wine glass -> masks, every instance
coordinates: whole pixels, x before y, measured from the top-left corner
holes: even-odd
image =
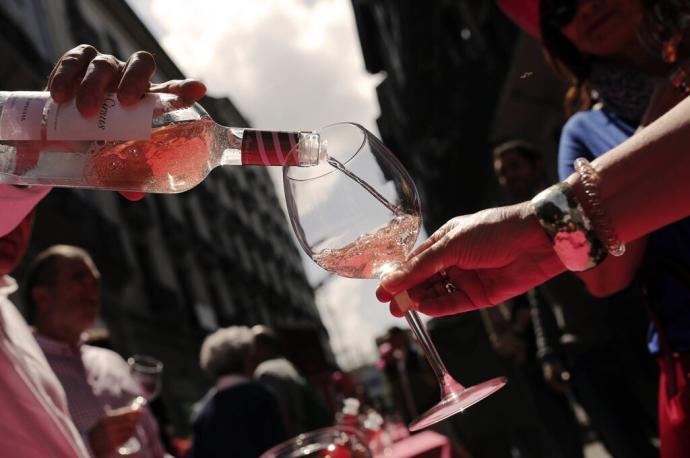
[[[372,454],[354,428],[343,426],[336,426],[321,429],[299,435],[280,444],[263,453],[259,458],[371,458]]]
[[[134,395],[127,405],[118,409],[114,409],[108,410],[108,414],[119,414],[128,411],[141,409],[150,401],[154,399],[159,395],[161,387],[161,381],[163,366],[162,362],[148,355],[137,354],[128,358],[127,362],[129,366],[131,377],[136,384],[135,391],[139,393]],[[135,435],[126,440],[128,441],[119,447],[117,451],[119,455],[130,455],[138,452],[141,448],[141,444]]]
[[[299,243],[308,255],[322,268],[345,277],[377,279],[397,266],[411,250],[417,238],[421,224],[421,205],[414,182],[400,163],[376,137],[361,126],[353,123],[338,123],[319,130],[327,158],[311,168],[291,166],[283,168],[283,182],[290,221]],[[454,380],[441,360],[418,314],[410,308],[410,297],[405,292],[396,296],[397,303],[408,307],[405,317],[439,382],[442,400],[411,423],[410,430],[419,430],[464,410],[502,387],[507,381],[502,376],[469,388],[464,387]],[[453,287],[451,282],[445,278],[446,287]]]

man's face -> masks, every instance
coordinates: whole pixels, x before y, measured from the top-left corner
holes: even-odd
[[[56,261],[56,275],[54,285],[37,287],[45,289],[38,312],[41,316],[42,322],[48,320],[55,326],[71,329],[78,333],[85,331],[95,323],[100,310],[100,274],[90,259],[86,260],[78,257],[72,258],[62,258]]]
[[[34,212],[30,212],[13,231],[0,238],[0,275],[5,275],[11,273],[19,263],[25,253],[30,241],[31,230],[34,218]]]
[[[494,160],[494,170],[499,182],[501,186],[507,189],[510,194],[516,197],[530,196],[539,184],[539,168],[519,153],[514,151],[506,151],[498,158]]]

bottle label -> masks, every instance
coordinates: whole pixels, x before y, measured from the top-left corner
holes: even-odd
[[[107,93],[96,115],[85,118],[79,113],[74,99],[61,104],[54,103],[47,92],[14,92],[6,101],[0,119],[0,138],[4,140],[86,140],[144,140],[150,138],[152,117],[157,96],[147,93],[144,98],[135,105],[126,107],[121,106],[115,94]]]
[[[49,94],[45,92],[37,92],[21,91],[19,92],[14,92],[9,96],[4,105],[0,117],[0,139],[5,140],[37,140],[41,139],[42,122],[43,110],[49,98]]]
[[[62,104],[56,104],[51,101],[48,105],[46,120],[46,140],[145,140],[150,138],[151,132],[151,124],[156,98],[154,94],[146,94],[143,99],[132,106],[125,107],[119,104],[116,94],[106,94],[97,113],[85,119],[78,111],[74,99]]]

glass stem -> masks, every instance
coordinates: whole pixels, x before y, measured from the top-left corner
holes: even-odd
[[[418,313],[412,310],[408,310],[405,314],[406,321],[414,334],[439,382],[443,397],[457,391],[461,391],[465,388],[454,380],[447,370],[438,353]]]

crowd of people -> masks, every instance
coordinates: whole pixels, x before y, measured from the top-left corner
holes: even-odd
[[[537,423],[507,423],[508,448],[526,456],[583,457],[581,427],[572,405],[581,405],[592,429],[613,457],[690,457],[690,156],[683,149],[690,141],[690,73],[685,66],[689,47],[683,29],[656,49],[640,38],[660,3],[688,16],[686,1],[623,0],[499,0],[504,13],[542,44],[548,61],[569,84],[565,105],[569,119],[562,130],[558,156],[560,183],[548,187],[540,154],[527,142],[516,138],[495,147],[493,161],[497,178],[510,196],[511,204],[452,219],[421,244],[401,267],[384,278],[376,294],[398,316],[404,312],[393,297],[408,290],[414,308],[433,317],[485,309],[454,321],[430,321],[430,330],[447,362],[463,352],[453,341],[473,334],[502,359],[531,401]],[[51,189],[1,185],[0,198],[0,374],[3,426],[0,447],[22,457],[108,457],[134,436],[140,445],[134,456],[166,456],[158,424],[147,407],[126,408],[141,391],[124,360],[113,351],[86,344],[82,334],[97,321],[100,307],[100,273],[88,253],[78,247],[56,245],[37,255],[23,283],[28,308],[26,320],[8,298],[18,287],[9,275],[22,258],[29,243],[35,206]],[[190,457],[255,456],[290,436],[331,424],[334,419],[312,387],[282,354],[278,337],[270,328],[234,326],[208,335],[200,350],[200,366],[214,382],[193,416]],[[84,44],[66,53],[56,64],[46,86],[57,104],[75,98],[78,110],[86,117],[95,114],[106,92],[115,92],[123,106],[135,104],[147,92],[168,92],[193,102],[205,94],[205,85],[196,79],[150,84],[156,63],[150,53],[137,52],[124,62]],[[400,410],[409,421],[432,401],[425,396],[435,389],[401,330],[390,333],[384,367],[397,395]],[[471,425],[456,434],[470,455],[492,457],[507,451],[492,429],[468,438]],[[137,200],[142,195],[126,193],[125,198]]]

